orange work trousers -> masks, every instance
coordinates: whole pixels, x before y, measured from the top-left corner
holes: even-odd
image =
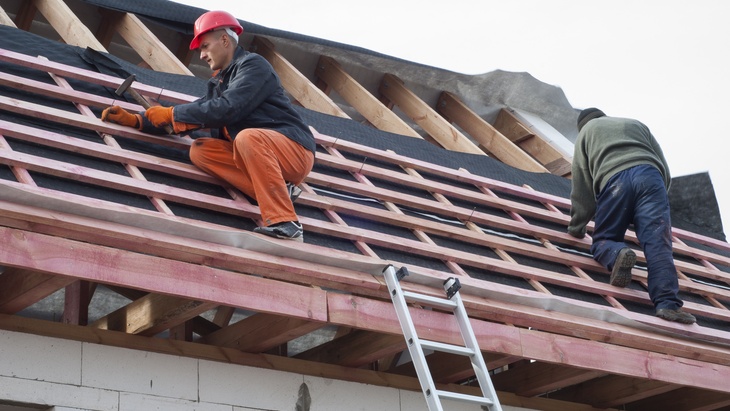
[[[222,179],[257,201],[263,222],[266,226],[287,221],[298,221],[297,216],[285,183],[300,184],[312,169],[314,160],[314,154],[296,142],[276,131],[265,129],[243,129],[232,142],[226,140],[211,138],[199,138],[194,141],[190,149],[190,158],[195,165],[207,173]]]

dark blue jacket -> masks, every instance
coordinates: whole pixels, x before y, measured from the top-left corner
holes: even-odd
[[[202,128],[218,129],[218,133],[212,132],[213,137],[224,138],[221,130],[225,126],[232,139],[245,128],[259,128],[276,130],[314,153],[316,149],[314,138],[311,132],[284,92],[278,76],[268,61],[260,55],[246,51],[239,47],[235,52],[232,62],[208,81],[206,96],[190,103],[176,105],[173,112],[174,121],[198,125]],[[145,117],[145,130],[150,125]]]

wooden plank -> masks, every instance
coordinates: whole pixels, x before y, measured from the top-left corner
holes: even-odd
[[[383,96],[396,105],[415,122],[420,126],[436,141],[443,147],[449,150],[475,154],[486,155],[483,151],[463,134],[439,115],[435,110],[430,107],[414,93],[406,87],[402,80],[392,74],[385,74],[380,84],[379,91]]]
[[[343,118],[349,118],[349,116],[321,90],[312,83],[288,61],[276,51],[273,43],[269,40],[260,36],[255,36],[250,47],[251,51],[261,55],[269,61],[279,76],[283,86],[294,98],[298,102],[304,107],[323,113]]]
[[[245,267],[247,272],[290,282],[329,287],[337,286],[339,290],[364,293],[374,291],[382,295],[385,286],[371,275],[344,268],[326,266],[319,263],[278,256],[202,241],[138,227],[132,227],[60,212],[51,212],[37,208],[0,201],[0,222],[9,226],[14,223],[25,229],[31,224],[34,231],[144,253],[177,260],[235,271]],[[155,217],[177,223],[184,222],[194,229],[203,231],[218,230],[230,230],[229,228],[179,217],[164,216],[159,213],[120,205],[40,188],[28,188],[31,192],[46,193],[48,197],[71,202],[82,202],[95,208],[123,214],[134,211],[138,218]],[[345,259],[353,264],[379,262],[370,258],[362,258],[353,254],[330,249],[327,253],[333,258]],[[306,244],[279,244],[314,253],[321,252],[321,248]],[[0,180],[0,185],[14,185]]]
[[[335,59],[327,56],[320,56],[315,73],[317,77],[338,93],[348,103],[367,119],[372,125],[381,130],[389,132],[419,138],[423,138],[404,121],[389,109],[345,71]]]
[[[300,359],[342,365],[348,367],[360,368],[376,361],[381,358],[404,351],[407,347],[402,335],[386,335],[365,331],[355,330],[345,335],[310,349],[295,356]]]
[[[550,144],[550,142],[536,130],[533,130],[521,123],[517,117],[507,109],[502,108],[495,121],[495,127],[511,140],[518,144],[524,150],[546,167],[553,164],[561,164],[555,162],[562,160],[562,164],[566,163],[570,164],[572,159],[562,153]],[[555,175],[570,175],[566,171],[567,167],[553,167],[551,171],[555,173],[563,173]]]
[[[116,30],[120,35],[138,54],[153,70],[176,74],[193,76],[193,74],[173,53],[170,49],[155,36],[152,32],[138,17],[131,13],[124,13],[117,23]]]
[[[0,237],[3,243],[13,244],[0,250],[0,265],[25,267],[30,270],[106,284],[134,288],[196,300],[212,302],[258,311],[276,313],[317,321],[326,321],[326,293],[319,290],[261,278],[242,275],[238,273],[106,247],[4,227],[0,227]]]
[[[404,173],[394,173],[393,171],[369,164],[322,154],[317,157],[318,164],[352,172],[355,171],[367,176],[375,177],[381,180],[388,181],[429,192],[443,194],[449,197],[485,205],[506,211],[515,212],[542,220],[567,225],[570,220],[569,216],[511,200],[507,200],[492,196],[487,196],[482,193],[427,179],[414,177]]]
[[[464,130],[470,135],[494,157],[507,164],[520,169],[533,172],[547,172],[546,168],[521,149],[473,111],[456,96],[450,92],[442,91],[437,106],[438,112]]]
[[[101,52],[107,52],[106,48],[99,42],[93,34],[78,18],[63,0],[32,0],[34,5],[61,37],[65,43],[84,48],[88,47]]]
[[[720,392],[708,392],[686,387],[682,387],[654,398],[649,398],[639,401],[631,405],[637,407],[634,409],[670,410],[674,411],[725,410],[730,406],[730,396],[727,389]]]
[[[61,289],[71,284],[75,281],[73,278],[63,278],[23,268],[5,268],[0,277],[0,313],[9,314],[14,314],[34,304]]]
[[[256,313],[237,322],[205,336],[199,341],[202,343],[233,348],[248,352],[257,353],[264,352],[321,328],[321,323],[271,314]]]
[[[151,155],[102,144],[93,144],[86,140],[81,139],[54,132],[0,120],[0,132],[7,136],[41,145],[110,161],[129,164],[146,169],[206,183],[224,186],[224,182],[204,172],[193,165],[165,159]]]
[[[335,147],[342,151],[355,154],[400,166],[405,166],[434,175],[463,183],[467,183],[488,188],[495,191],[520,197],[527,200],[531,200],[556,206],[566,210],[570,210],[570,199],[540,192],[527,188],[517,186],[470,173],[466,170],[456,170],[411,158],[401,155],[386,151],[378,150],[340,139],[338,139],[315,132],[315,139],[319,145]],[[686,239],[724,251],[730,251],[730,244],[680,229],[674,228],[672,233],[677,237]],[[590,247],[590,240],[582,240],[576,241],[566,237],[560,242],[587,249]],[[681,245],[675,245],[675,251],[681,252],[687,248]],[[628,240],[636,240],[635,236],[630,232],[626,234]],[[702,251],[695,249],[698,253]]]
[[[113,123],[103,122],[99,119],[91,118],[87,116],[45,106],[20,100],[9,98],[5,96],[0,96],[0,108],[15,113],[38,118],[58,123],[114,135],[120,137],[129,138],[175,148],[184,149],[188,149],[190,144],[188,140],[174,136],[158,136],[144,133],[130,127],[121,126]]]
[[[540,362],[529,362],[493,375],[492,381],[496,389],[515,393],[522,396],[529,397],[540,395],[604,376],[605,372],[598,370],[589,370],[544,363]]]
[[[107,315],[100,318],[89,326],[141,335],[154,336],[161,332],[179,325],[217,306],[216,302],[205,302],[170,296],[153,294],[148,294]]]
[[[100,108],[105,108],[113,105],[117,105],[129,111],[141,111],[142,107],[135,103],[130,103],[116,99],[98,96],[93,94],[71,90],[54,85],[2,72],[0,72],[0,85],[11,87],[17,89],[66,101],[83,104],[88,106]]]
[[[0,61],[3,61],[24,67],[36,69],[55,74],[68,79],[75,79],[107,87],[113,90],[117,89],[125,79],[55,62],[33,56],[23,54],[0,48]],[[198,98],[189,95],[138,82],[134,82],[134,87],[139,93],[151,99],[155,100],[159,97],[174,103],[184,103],[192,101]]]
[[[64,306],[62,322],[69,324],[80,325],[87,325],[88,321],[88,307],[93,293],[91,284],[86,281],[77,281],[65,287],[64,295]]]
[[[551,397],[566,401],[590,404],[598,408],[604,408],[619,407],[624,404],[631,403],[678,389],[678,385],[644,379],[626,377],[614,375],[609,375],[589,381],[551,393]]]

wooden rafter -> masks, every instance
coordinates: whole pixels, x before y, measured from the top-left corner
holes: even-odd
[[[379,91],[382,96],[397,106],[428,133],[438,144],[449,150],[483,155],[486,154],[462,133],[438,114],[434,109],[430,107],[414,93],[406,87],[402,80],[391,74],[385,74],[380,84]]]
[[[316,70],[317,77],[341,96],[354,108],[368,120],[372,125],[381,130],[403,135],[420,138],[422,137],[399,117],[390,110],[346,72],[335,59],[325,56],[320,56]]]

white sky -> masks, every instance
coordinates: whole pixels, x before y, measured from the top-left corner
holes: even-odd
[[[726,65],[730,48],[730,0],[613,0],[609,2],[584,0],[451,0],[447,3],[418,0],[366,0],[333,2],[329,0],[270,0],[257,2],[221,0],[175,0],[207,10],[225,10],[242,20],[268,27],[361,47],[406,60],[467,74],[477,74],[500,70],[529,73],[541,81],[560,87],[574,108],[599,107],[610,116],[633,117],[647,124],[661,144],[674,177],[709,171],[721,210],[725,232],[730,233],[730,154],[727,149],[730,131],[723,127],[730,111],[730,68]]]

